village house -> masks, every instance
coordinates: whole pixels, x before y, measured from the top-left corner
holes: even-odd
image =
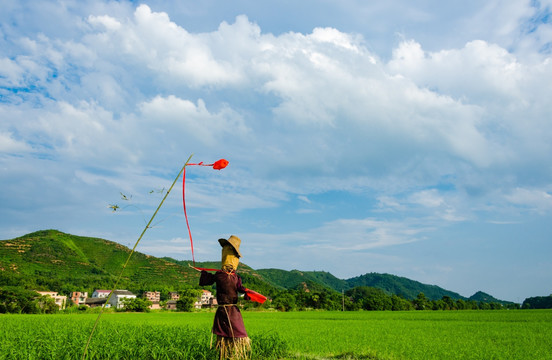
[[[217,299],[213,297],[211,292],[207,290],[202,290],[202,292],[200,298],[194,303],[194,307],[197,309],[201,309],[203,307],[212,307],[217,305]]]
[[[177,310],[177,302],[180,298],[180,293],[178,292],[169,292],[169,298],[165,305],[165,309],[168,310]]]
[[[105,303],[105,308],[113,307],[118,309],[124,307],[123,299],[129,299],[136,298],[136,295],[131,292],[127,290],[115,290],[108,303],[106,302],[109,297],[111,290],[106,290],[97,289],[93,293],[91,298],[86,298],[85,305],[92,307],[102,306]]]
[[[169,300],[166,302],[165,309],[168,310],[177,310],[177,300]]]
[[[93,298],[89,298],[85,299],[84,305],[85,305],[91,308],[97,307],[101,307],[102,306],[106,303],[107,299],[106,297],[99,298],[97,297],[91,297]],[[105,307],[106,308],[110,308],[111,306],[110,304],[106,304]]]
[[[61,310],[65,309],[67,300],[67,296],[60,295],[59,296],[57,292],[39,291],[35,291],[39,294],[43,296],[48,296],[54,299],[55,302],[59,309]]]
[[[92,298],[107,298],[111,292],[111,290],[95,290],[92,295]]]
[[[158,291],[146,291],[143,296],[145,299],[152,302],[152,305],[150,305],[150,309],[160,309],[160,292]]]
[[[71,295],[71,299],[75,305],[83,305],[87,306],[91,308],[103,306],[106,302],[110,292],[110,290],[96,290],[92,293],[92,297],[88,297],[88,292],[73,292]],[[110,304],[106,304],[106,308],[110,308]]]
[[[71,295],[71,300],[73,303],[73,304],[78,306],[79,305],[85,304],[85,302],[88,297],[88,292],[72,292]]]
[[[132,299],[136,298],[136,295],[131,292],[127,290],[115,290],[113,294],[109,300],[109,304],[116,309],[123,308],[124,306],[123,300],[126,299]]]

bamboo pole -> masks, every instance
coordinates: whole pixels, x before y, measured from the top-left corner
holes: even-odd
[[[109,295],[106,301],[103,305],[97,317],[87,342],[82,356],[82,360],[86,359],[88,349],[93,335],[96,329],[104,309],[106,305],[115,291],[125,269],[128,264],[130,259],[138,245],[140,241],[152,222],[155,217],[174,186],[180,176],[191,159],[194,154],[191,154],[178,174],[155,211],[147,224],[143,230],[131,251],[117,279],[116,280],[112,290]]]

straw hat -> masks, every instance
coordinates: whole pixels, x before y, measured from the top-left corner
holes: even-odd
[[[241,241],[237,236],[231,235],[228,240],[222,238],[218,240],[221,246],[223,247],[226,245],[230,245],[235,251],[238,257],[238,258],[242,256],[239,250],[240,245]]]

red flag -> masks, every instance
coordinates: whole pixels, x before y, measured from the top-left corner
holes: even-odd
[[[266,301],[267,297],[259,293],[249,289],[246,289],[246,293],[251,301],[254,301],[262,304]]]
[[[213,164],[213,169],[218,170],[220,170],[224,168],[228,165],[229,162],[228,161],[224,159],[221,159],[217,161]]]

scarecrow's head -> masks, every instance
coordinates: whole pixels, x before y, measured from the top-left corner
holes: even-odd
[[[222,270],[227,271],[237,270],[237,269],[241,255],[239,249],[241,241],[238,237],[232,235],[228,240],[224,239],[220,239],[218,240],[222,248],[222,257],[221,266]]]

